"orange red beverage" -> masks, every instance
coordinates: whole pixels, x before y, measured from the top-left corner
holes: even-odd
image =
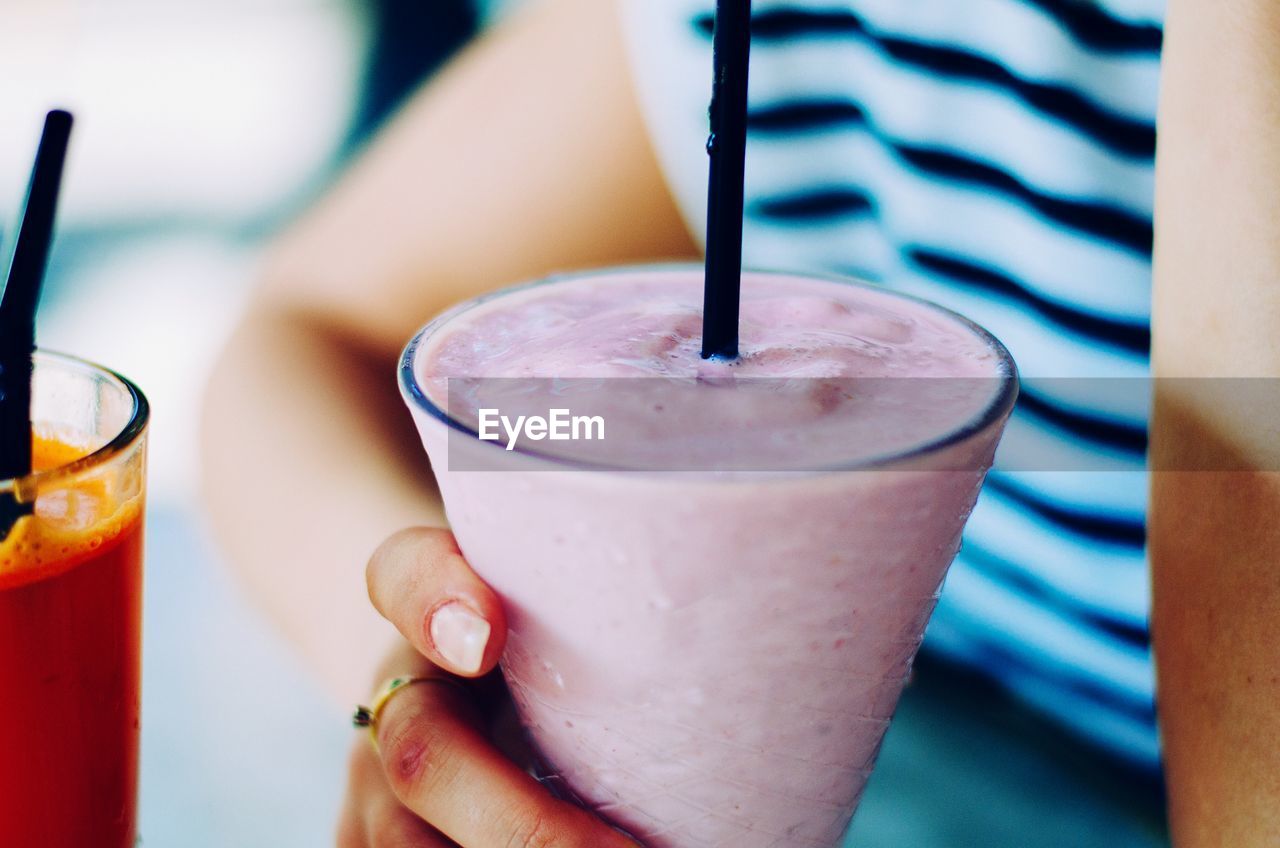
[[[146,402],[128,382],[86,364],[47,355],[37,361],[33,411],[37,434],[33,441],[34,472],[28,479],[7,484],[30,509],[0,541],[0,846],[21,848],[132,848],[136,838],[136,804],[140,715],[140,662]]]

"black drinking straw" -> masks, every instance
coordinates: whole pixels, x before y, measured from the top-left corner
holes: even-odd
[[[35,318],[52,242],[54,222],[63,169],[72,125],[72,115],[56,109],[48,113],[37,153],[0,304],[0,479],[15,479],[31,473],[31,392],[32,358],[35,348]],[[30,505],[19,503],[16,492],[11,491],[0,495],[0,538],[6,536],[17,518],[30,511]]]
[[[735,359],[738,354],[738,331],[742,260],[744,190],[750,39],[751,0],[717,0],[714,33],[714,55],[715,73],[710,111],[711,133],[708,143],[710,163],[702,354],[703,358]]]

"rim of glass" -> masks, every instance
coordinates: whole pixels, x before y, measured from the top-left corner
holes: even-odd
[[[120,431],[99,448],[73,461],[16,478],[0,479],[0,492],[33,492],[53,482],[57,482],[102,465],[131,448],[144,431],[149,421],[150,405],[142,391],[130,380],[114,370],[85,359],[71,355],[37,348],[32,359],[38,365],[43,362],[88,372],[116,381],[125,391],[132,401],[133,407],[128,420]]]
[[[793,473],[814,474],[875,469],[904,464],[947,449],[983,431],[1011,411],[1019,393],[1020,381],[1016,363],[1007,348],[989,331],[961,314],[926,299],[895,291],[860,279],[834,274],[749,268],[743,270],[744,276],[811,279],[850,286],[917,303],[960,323],[981,338],[999,356],[1001,385],[984,408],[961,426],[907,449],[857,460],[810,468],[796,468]],[[475,429],[451,416],[428,396],[419,383],[416,371],[417,354],[437,332],[459,316],[499,298],[540,287],[604,277],[633,275],[640,273],[669,274],[702,273],[702,265],[687,263],[660,263],[619,266],[555,274],[496,290],[458,304],[432,319],[415,334],[403,350],[398,370],[402,395],[413,405],[450,428],[468,436],[483,445]],[[568,469],[605,472],[652,473],[650,469],[572,459],[518,445],[513,453]],[[695,471],[689,473],[710,478],[723,476],[723,472]],[[493,443],[491,447],[506,451],[504,446]]]

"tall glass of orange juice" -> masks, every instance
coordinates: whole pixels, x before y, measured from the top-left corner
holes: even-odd
[[[0,845],[27,848],[131,848],[135,841],[140,699],[140,646],[147,400],[130,381],[108,370],[67,356],[37,352],[32,385],[33,473],[21,479],[0,481],[0,497],[19,502],[23,513],[0,542]]]

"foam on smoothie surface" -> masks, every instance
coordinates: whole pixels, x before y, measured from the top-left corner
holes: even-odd
[[[41,493],[36,501],[34,514],[20,518],[5,539],[0,540],[0,589],[53,575],[71,568],[94,555],[120,537],[136,522],[141,513],[140,499],[135,496],[123,498],[109,489],[107,479],[91,477],[75,480]],[[33,437],[33,470],[39,472],[70,463],[87,455],[89,448],[37,432]]]
[[[750,450],[790,451],[797,457],[858,459],[923,443],[954,427],[960,406],[978,416],[998,391],[1003,365],[997,350],[968,326],[940,310],[867,288],[808,278],[747,275],[743,280],[739,358],[729,363],[700,358],[701,277],[687,272],[627,272],[543,285],[493,299],[454,319],[418,356],[418,375],[431,398],[446,406],[448,378],[679,378],[709,386],[752,383],[788,396],[783,404],[734,397],[744,434],[750,424],[775,430],[802,428],[807,445],[789,448],[753,443]],[[655,436],[671,444],[701,437],[707,441],[723,434],[724,418],[666,411],[665,429],[638,422],[656,411],[633,400],[635,382],[601,402],[652,440]],[[930,384],[918,405],[904,400],[903,386],[922,386]],[[899,378],[960,378],[905,384]],[[450,413],[464,416],[475,409],[459,409],[456,396]],[[688,450],[715,449],[710,444]]]

